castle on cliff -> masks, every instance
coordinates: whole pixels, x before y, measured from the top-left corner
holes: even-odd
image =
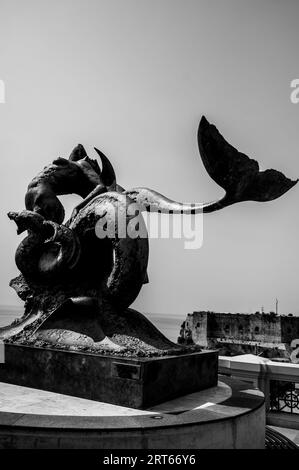
[[[219,354],[229,356],[250,353],[270,358],[280,358],[286,360],[290,360],[290,356],[296,345],[299,344],[299,317],[291,315],[278,315],[273,312],[269,313],[242,314],[236,313],[218,313],[207,311],[196,311],[191,314],[188,314],[186,319],[181,326],[180,334],[178,338],[178,343],[183,344],[196,344],[201,346],[206,349],[219,349]]]

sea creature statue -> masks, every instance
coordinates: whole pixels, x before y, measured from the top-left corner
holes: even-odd
[[[193,214],[214,212],[241,201],[271,201],[281,196],[297,183],[275,170],[259,171],[258,163],[233,147],[221,136],[215,126],[202,117],[198,131],[198,145],[204,165],[208,173],[225,191],[225,196],[218,201],[204,204],[186,204],[173,201],[153,190],[143,187],[126,190],[117,184],[114,170],[108,158],[100,151],[95,149],[101,160],[102,169],[97,161],[88,157],[83,146],[79,144],[73,151],[68,159],[60,158],[56,159],[32,180],[25,196],[26,210],[18,213],[11,212],[7,215],[17,224],[19,234],[27,230],[27,235],[17,249],[15,259],[21,275],[11,281],[11,285],[25,303],[25,314],[20,320],[0,330],[0,339],[10,342],[80,350],[89,350],[101,353],[144,355],[166,354],[181,351],[185,348],[169,341],[141,314],[129,308],[138,295],[143,284],[147,282],[148,242],[144,220],[141,215],[137,220],[144,236],[120,236],[119,220],[125,220],[128,225],[137,214],[131,210],[133,202],[140,213],[146,211]],[[69,220],[64,223],[64,208],[57,196],[71,193],[79,194],[83,199],[75,208]],[[114,237],[98,238],[95,228],[99,222],[114,226]],[[114,217],[117,212],[121,217]]]

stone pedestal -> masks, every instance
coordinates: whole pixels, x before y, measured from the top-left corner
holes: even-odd
[[[136,408],[145,408],[167,400],[212,387],[217,384],[218,364],[218,351],[196,352],[185,354],[157,357],[135,357],[113,356],[20,345],[14,344],[5,344],[5,363],[0,365],[0,381],[94,400]]]

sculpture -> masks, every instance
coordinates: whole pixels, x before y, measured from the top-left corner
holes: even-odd
[[[16,264],[22,274],[9,283],[25,303],[25,314],[20,320],[0,330],[0,338],[7,342],[37,345],[123,355],[159,355],[183,352],[184,347],[171,343],[142,315],[129,308],[137,296],[143,284],[147,282],[148,242],[147,236],[133,238],[129,237],[120,237],[118,223],[114,216],[116,211],[121,212],[128,224],[135,215],[128,210],[134,202],[141,212],[145,210],[173,213],[185,213],[190,214],[214,212],[232,204],[248,200],[265,202],[276,199],[293,187],[298,181],[292,181],[276,170],[259,171],[258,163],[235,149],[221,136],[215,126],[202,117],[198,132],[198,146],[207,173],[227,192],[221,200],[205,204],[185,204],[173,201],[148,188],[136,188],[125,190],[117,184],[113,168],[107,157],[95,148],[101,160],[102,170],[96,160],[90,160],[81,144],[75,148],[68,159],[58,158],[30,182],[25,198],[26,210],[19,213],[11,212],[7,216],[16,222],[19,234],[27,230],[28,234],[16,250]],[[57,196],[69,193],[79,194],[83,199],[74,210],[70,219],[64,224],[64,209]],[[105,223],[113,221],[116,236],[100,240],[95,233],[95,227],[99,220]],[[141,216],[139,222],[145,235],[147,230]]]

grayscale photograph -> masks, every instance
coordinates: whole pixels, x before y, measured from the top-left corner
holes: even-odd
[[[269,467],[279,454],[285,461],[285,450],[299,450],[299,213],[298,208],[299,186],[299,1],[287,0],[0,0],[0,153],[1,157],[0,367],[0,457],[8,456],[20,465],[36,459],[40,449],[56,467],[55,450],[68,450],[69,466],[82,457],[82,465],[130,468],[152,465],[198,467],[226,460],[243,466],[245,453],[239,461],[238,450],[248,451],[248,456],[267,455]]]

